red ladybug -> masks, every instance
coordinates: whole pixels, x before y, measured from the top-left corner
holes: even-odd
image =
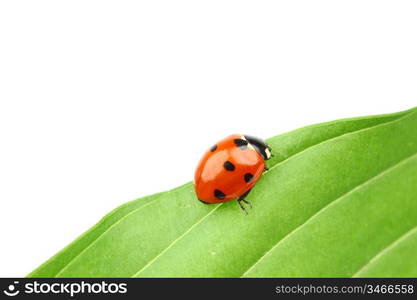
[[[197,167],[194,180],[195,184],[195,189],[198,199],[205,204],[222,203],[238,198],[238,204],[246,214],[247,213],[241,202],[243,202],[251,206],[245,199],[245,198],[267,168],[264,162],[272,156],[271,149],[266,142],[261,139],[252,136],[235,134],[223,139],[213,146],[204,154]]]

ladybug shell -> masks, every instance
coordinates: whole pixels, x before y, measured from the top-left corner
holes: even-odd
[[[196,193],[199,200],[205,203],[223,203],[237,198],[246,192],[254,186],[261,176],[265,167],[265,163],[263,158],[246,140],[242,135],[234,134],[220,141],[204,154],[197,167],[194,180]]]

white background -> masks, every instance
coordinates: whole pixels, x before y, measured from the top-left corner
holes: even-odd
[[[309,124],[346,117],[400,111],[417,105],[417,3],[413,1],[254,1],[84,1],[1,1],[0,9],[0,276],[24,276],[98,221],[101,217],[120,204],[138,197],[176,187],[192,179],[195,166],[204,150],[218,140],[231,133],[246,133],[266,138]]]

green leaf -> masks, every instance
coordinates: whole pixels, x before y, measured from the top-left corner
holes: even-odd
[[[408,259],[416,261],[415,247],[417,243],[416,230],[417,222],[417,108],[394,114],[340,120],[306,127],[269,139],[269,143],[277,155],[267,163],[271,169],[264,174],[247,199],[254,205],[248,216],[243,215],[235,201],[217,205],[205,205],[196,200],[192,182],[170,191],[135,200],[117,208],[91,229],[29,275],[33,277],[240,277],[310,276],[417,276],[417,264],[407,263]]]

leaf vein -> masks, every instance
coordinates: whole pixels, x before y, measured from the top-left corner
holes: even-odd
[[[365,264],[355,272],[352,276],[353,277],[358,277],[358,275],[368,268],[372,263],[376,261],[386,253],[397,246],[398,244],[402,242],[408,238],[417,231],[417,226],[416,226],[404,233],[398,238],[384,248],[383,248],[376,254]]]
[[[165,195],[169,194],[172,192],[180,190],[183,188],[187,187],[190,183],[183,185],[180,189],[176,188],[172,190],[168,191],[159,197],[133,210],[125,215],[112,225],[104,231],[98,236],[85,248],[77,255],[66,264],[54,277],[58,277],[61,274],[79,257],[95,244],[103,235],[109,231],[118,224],[124,219],[128,217],[130,215],[137,212],[146,207],[159,200]]]
[[[368,179],[332,201],[323,207],[310,217],[304,222],[295,228],[286,235],[281,239],[276,242],[274,246],[262,256],[240,276],[243,277],[248,273],[259,263],[266,257],[283,242],[289,238],[298,231],[300,230],[315,218],[331,207],[346,197],[367,185],[379,179],[403,164],[416,157],[417,157],[417,153],[415,153],[409,156],[402,160],[396,163],[390,167],[380,172],[374,176]]]
[[[189,229],[179,236],[168,246],[164,249],[157,255],[151,260],[143,267],[138,271],[131,276],[131,277],[135,277],[139,274],[145,269],[149,266],[155,261],[162,255],[167,251],[184,236],[194,229],[196,226],[202,222],[222,205],[218,205],[207,214],[203,216],[200,220],[193,224]]]

